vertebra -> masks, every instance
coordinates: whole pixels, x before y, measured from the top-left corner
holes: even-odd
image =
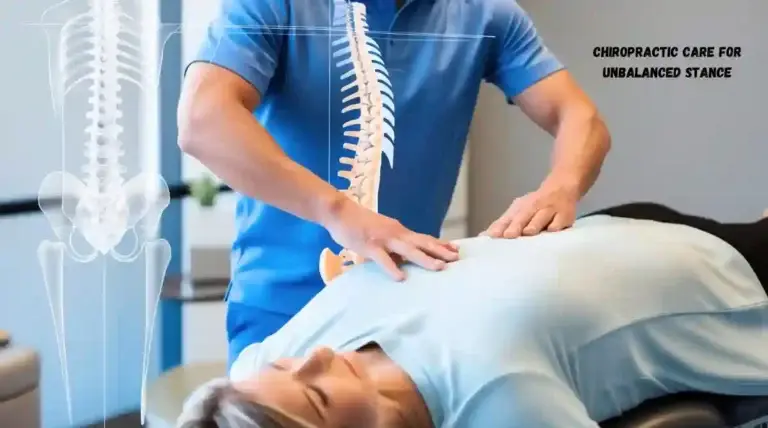
[[[92,0],[88,11],[68,20],[62,27],[59,37],[57,104],[62,110],[64,97],[73,87],[86,80],[90,80],[89,112],[85,116],[90,122],[86,129],[87,138],[84,145],[86,161],[82,168],[82,179],[66,171],[54,172],[45,177],[40,187],[40,197],[60,196],[62,205],[52,207],[41,204],[41,208],[51,223],[58,238],[68,243],[77,229],[94,250],[87,254],[79,254],[72,245],[67,248],[73,257],[81,261],[90,261],[99,254],[111,253],[118,260],[132,260],[140,254],[142,246],[138,245],[128,254],[119,254],[115,249],[127,232],[132,231],[143,218],[146,229],[140,234],[146,238],[154,234],[159,222],[159,216],[169,203],[169,191],[164,180],[156,174],[142,173],[126,182],[123,176],[126,168],[120,163],[123,152],[121,136],[123,129],[121,124],[122,110],[121,81],[128,81],[144,91],[142,83],[147,81],[144,75],[156,70],[148,70],[141,55],[140,35],[141,29],[138,23],[124,12],[116,0]]]
[[[335,66],[352,68],[340,76],[343,81],[352,80],[342,88],[344,106],[341,113],[359,110],[359,118],[343,123],[344,137],[357,138],[354,144],[345,143],[343,148],[354,153],[351,157],[343,156],[339,161],[346,168],[337,174],[349,181],[349,187],[342,191],[351,199],[368,209],[378,212],[378,199],[383,155],[392,168],[393,164],[395,131],[394,97],[389,76],[377,43],[369,37],[365,6],[361,3],[336,1],[336,25],[344,25],[346,35],[332,43],[338,50],[333,53],[333,58],[346,57]],[[337,255],[327,248],[320,255],[320,273],[326,285],[351,266],[362,262],[364,258],[345,248]]]

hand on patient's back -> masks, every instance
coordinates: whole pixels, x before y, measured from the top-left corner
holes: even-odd
[[[565,229],[573,225],[576,215],[576,207],[579,198],[578,193],[559,186],[543,186],[539,189],[515,200],[498,220],[494,222],[481,235],[499,238],[516,238],[522,236],[532,236],[545,231],[555,232]]]
[[[453,243],[409,230],[396,220],[369,210],[350,200],[346,203],[333,215],[331,221],[325,226],[337,243],[366,259],[372,260],[380,266],[395,280],[404,280],[405,274],[398,266],[399,261],[411,262],[430,270],[442,270],[446,263],[458,260],[458,249]]]

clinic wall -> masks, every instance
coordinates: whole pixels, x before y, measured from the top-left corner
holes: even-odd
[[[75,425],[80,426],[102,420],[104,413],[111,415],[138,408],[140,396],[144,309],[144,275],[142,258],[132,264],[111,262],[107,264],[106,311],[107,341],[102,341],[102,258],[88,264],[65,262],[65,310],[67,314],[67,346]],[[48,80],[48,59],[45,33],[42,27],[28,25],[39,19],[41,12],[53,4],[53,0],[4,1],[0,15],[0,50],[3,65],[0,70],[0,200],[36,196],[45,174],[62,168],[61,134],[52,109]],[[44,428],[69,428],[61,369],[52,319],[36,251],[41,241],[55,238],[43,215],[30,214],[0,219],[0,329],[9,330],[16,345],[32,347],[40,353],[42,364],[42,407]],[[82,149],[76,146],[81,140],[66,149],[67,169],[77,174],[84,159]],[[140,153],[127,147],[124,160],[130,174],[138,171]],[[75,118],[84,114],[82,110],[69,110],[68,114]],[[105,377],[102,361],[105,356],[108,362]],[[125,108],[136,108],[129,103]]]
[[[529,12],[546,42],[598,105],[612,133],[613,148],[598,182],[582,203],[581,210],[587,211],[622,202],[647,200],[665,203],[677,208],[732,221],[755,219],[768,205],[768,122],[765,118],[765,100],[768,96],[765,73],[768,68],[768,29],[764,19],[768,14],[768,2],[761,0],[726,2],[715,0],[588,0],[575,2],[562,0],[519,0],[520,4]],[[470,171],[470,229],[477,233],[499,215],[515,197],[535,189],[548,170],[552,139],[525,118],[517,108],[505,105],[503,97],[496,88],[485,85],[482,90],[471,132],[472,152]],[[738,59],[687,60],[683,58],[664,60],[612,60],[593,58],[593,47],[604,45],[730,45],[742,47],[743,56]],[[647,65],[665,63],[685,67],[691,65],[733,65],[733,77],[728,80],[610,80],[602,78],[602,66],[607,65]]]

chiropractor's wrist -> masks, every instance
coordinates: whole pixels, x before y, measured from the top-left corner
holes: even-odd
[[[350,198],[340,191],[334,189],[330,191],[321,193],[316,196],[314,203],[315,221],[326,229],[337,221],[341,214],[348,206],[348,204],[355,203]]]
[[[585,193],[583,175],[577,171],[553,170],[551,174],[544,180],[540,186],[539,190],[544,190],[557,191],[569,195],[577,200]]]

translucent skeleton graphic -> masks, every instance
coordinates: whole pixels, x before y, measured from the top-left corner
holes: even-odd
[[[342,26],[346,30],[343,36],[333,41],[333,58],[345,58],[336,63],[337,67],[350,70],[342,74],[341,79],[350,82],[342,88],[344,106],[341,113],[357,110],[361,111],[358,118],[344,123],[344,136],[356,138],[356,144],[344,144],[344,148],[354,152],[354,157],[340,157],[340,163],[350,168],[337,173],[351,183],[344,193],[356,202],[373,211],[378,211],[378,195],[383,163],[382,156],[387,157],[390,169],[393,165],[395,130],[395,111],[394,96],[386,67],[377,43],[369,37],[365,6],[359,2],[345,3],[338,1],[335,9],[334,26]],[[320,271],[323,281],[327,284],[350,267],[363,261],[362,257],[345,248],[337,255],[327,248],[320,255]]]
[[[142,14],[141,4],[108,0],[67,0],[45,10],[42,19],[48,30],[51,87],[53,106],[63,130],[77,119],[84,119],[85,129],[80,128],[80,141],[69,141],[62,130],[64,153],[79,145],[85,156],[79,175],[64,170],[51,173],[44,178],[39,189],[40,207],[49,221],[57,240],[41,242],[37,251],[53,316],[69,417],[72,422],[72,407],[65,335],[64,286],[63,266],[66,254],[76,262],[85,263],[108,256],[119,262],[132,262],[143,254],[145,258],[145,328],[142,382],[142,420],[144,415],[153,319],[157,311],[159,291],[171,256],[169,242],[156,238],[161,214],[170,203],[168,187],[162,176],[142,171],[130,178],[125,177],[127,169],[123,163],[124,147],[138,149],[141,137],[124,138],[126,114],[123,104],[126,86],[131,86],[142,100],[142,94],[156,91],[159,72],[151,44],[158,33],[158,28],[151,28],[153,11]],[[77,116],[69,115],[70,103],[78,104],[71,92],[87,84],[87,93],[80,98],[83,109]],[[134,243],[128,250],[118,250],[118,244],[127,241]],[[43,202],[51,197],[60,198],[60,203],[53,205]],[[87,243],[85,251],[77,247],[76,237]],[[128,14],[125,5],[133,5],[136,13]],[[143,109],[139,107],[131,113],[136,117]]]

